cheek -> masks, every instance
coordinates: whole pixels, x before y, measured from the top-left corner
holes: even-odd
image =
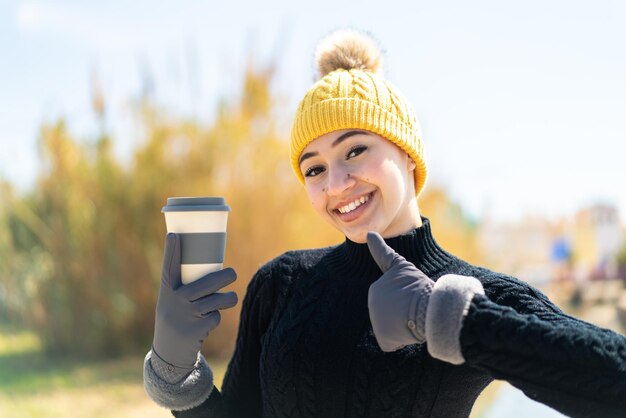
[[[384,165],[384,173],[382,177],[380,177],[384,179],[385,187],[396,199],[401,199],[405,189],[408,178],[407,172],[402,171],[398,165],[390,162],[390,163]]]
[[[307,185],[306,190],[309,201],[314,209],[317,211],[324,210],[325,206],[325,202],[324,198],[325,192],[325,188],[319,187],[314,186],[316,185]]]
[[[354,178],[370,183],[378,178],[379,179],[380,165],[370,163],[370,164],[364,166],[356,167],[351,168],[349,175]]]

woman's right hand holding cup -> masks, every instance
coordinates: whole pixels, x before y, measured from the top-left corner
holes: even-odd
[[[236,274],[232,267],[210,273],[195,281],[183,286],[181,279],[181,240],[177,234],[168,233],[166,237],[160,288],[156,311],[154,336],[152,348],[153,354],[172,367],[167,367],[168,371],[175,375],[183,376],[193,369],[203,342],[210,331],[217,327],[221,318],[219,310],[234,307],[237,302],[236,292],[217,292],[222,288],[234,282],[236,278]]]

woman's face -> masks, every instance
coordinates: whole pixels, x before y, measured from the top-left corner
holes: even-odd
[[[307,194],[315,210],[321,216],[354,242],[365,243],[367,231],[376,231],[386,238],[403,234],[421,223],[414,189],[413,172],[415,164],[408,154],[389,141],[378,135],[368,131],[348,129],[331,132],[319,137],[310,143],[303,151],[300,158],[300,169],[304,176]]]

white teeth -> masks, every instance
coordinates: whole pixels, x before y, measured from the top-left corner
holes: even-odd
[[[354,201],[342,207],[338,208],[338,211],[343,214],[348,213],[352,211],[361,205],[369,200],[369,196],[363,196]]]

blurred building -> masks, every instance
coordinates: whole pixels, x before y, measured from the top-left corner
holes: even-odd
[[[595,205],[579,210],[575,217],[573,228],[574,234],[574,256],[576,276],[579,280],[615,278],[617,270],[617,256],[623,244],[624,234],[616,208],[608,205]]]
[[[478,232],[478,241],[484,253],[486,266],[494,270],[513,275],[521,279],[537,285],[552,281],[608,279],[617,277],[617,256],[624,243],[624,233],[616,208],[611,206],[598,204],[579,210],[573,220],[562,219],[552,222],[540,217],[529,217],[517,223],[498,223],[484,219]]]
[[[554,240],[559,230],[545,219],[535,217],[516,223],[500,223],[485,221],[480,228],[478,240],[484,252],[487,266],[491,269],[515,276],[521,279],[538,285],[549,281],[553,275],[553,264],[550,257]]]

